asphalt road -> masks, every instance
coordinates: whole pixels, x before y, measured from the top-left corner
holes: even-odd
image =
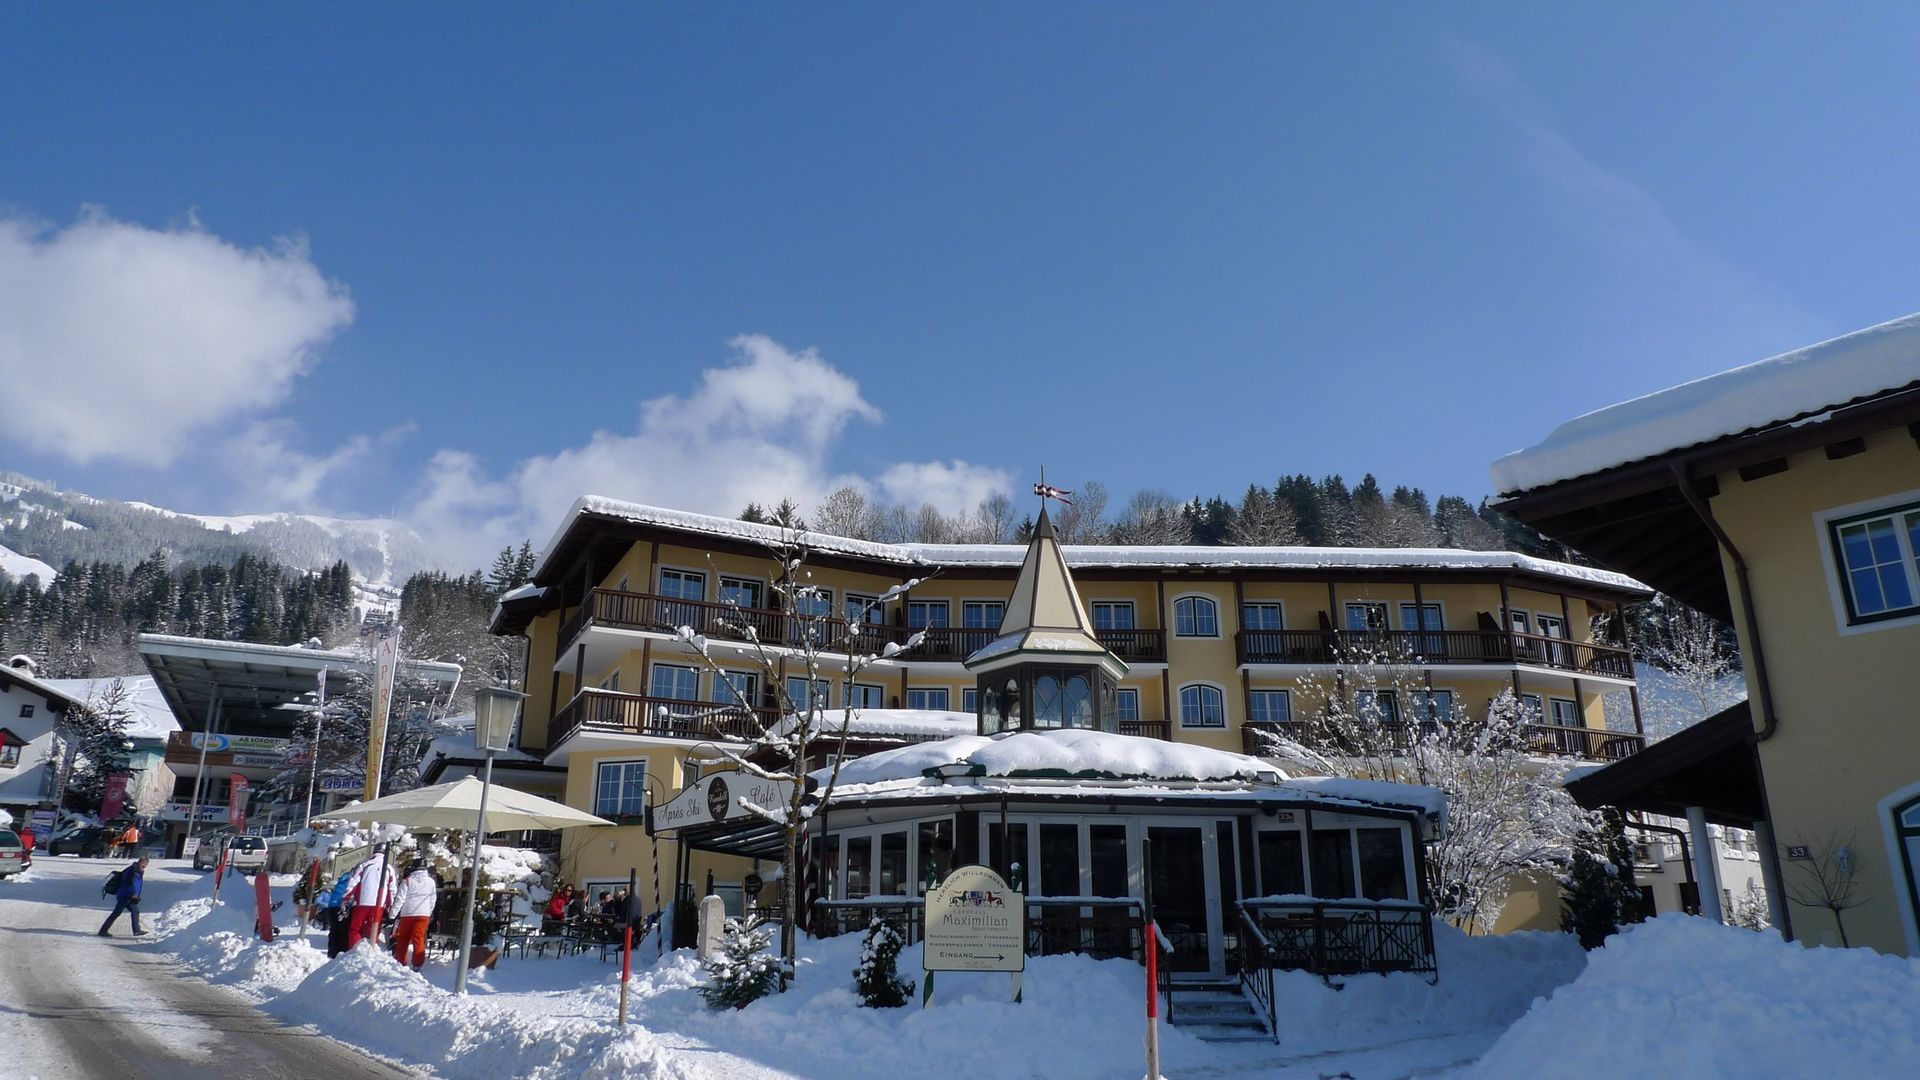
[[[288,1027],[256,1010],[242,996],[194,978],[158,954],[133,942],[125,915],[115,927],[113,940],[95,934],[109,909],[99,898],[99,882],[120,862],[42,858],[30,880],[0,881],[0,1077],[28,1080],[170,1078],[325,1078],[329,1080],[390,1080],[421,1075],[377,1060],[309,1029]],[[186,880],[194,871],[154,864],[154,878]]]

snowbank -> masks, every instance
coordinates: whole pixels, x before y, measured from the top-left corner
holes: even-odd
[[[1603,1065],[1608,1074],[1742,1078],[1765,1077],[1912,1075],[1920,1056],[1920,962],[1854,949],[1806,948],[1760,933],[1669,914],[1628,930],[1591,954],[1586,970],[1574,981],[1537,1004],[1499,1040],[1477,1066],[1476,1075],[1491,1077],[1586,1077]]]

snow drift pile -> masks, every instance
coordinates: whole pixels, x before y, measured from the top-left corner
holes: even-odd
[[[1920,962],[1854,949],[1806,948],[1774,936],[1669,914],[1623,932],[1591,955],[1586,969],[1576,980],[1539,1002],[1499,1040],[1476,1067],[1477,1076],[1526,1078],[1591,1076],[1596,1065],[1621,1076],[1766,1077],[1913,1075],[1920,1058]]]

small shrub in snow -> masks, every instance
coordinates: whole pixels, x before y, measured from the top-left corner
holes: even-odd
[[[854,970],[857,990],[865,1007],[894,1008],[907,1004],[913,994],[915,983],[898,977],[897,960],[905,942],[899,932],[885,919],[875,917],[863,940],[858,966]]]
[[[1731,925],[1755,931],[1763,931],[1771,929],[1766,899],[1750,880],[1744,892],[1734,897],[1729,915],[1729,921]]]
[[[702,996],[711,1007],[743,1008],[752,1002],[779,990],[785,967],[781,959],[769,953],[773,938],[773,928],[762,919],[750,916],[747,920],[728,919],[720,950],[705,961],[710,982],[699,990]]]

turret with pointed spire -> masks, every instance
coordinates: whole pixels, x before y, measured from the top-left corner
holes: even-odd
[[[1098,641],[1069,572],[1053,526],[1043,505],[996,638],[967,658],[963,665],[977,677],[980,734],[1030,729],[1079,728],[1116,731],[1115,703],[1118,680],[1126,674],[1128,666]]]

